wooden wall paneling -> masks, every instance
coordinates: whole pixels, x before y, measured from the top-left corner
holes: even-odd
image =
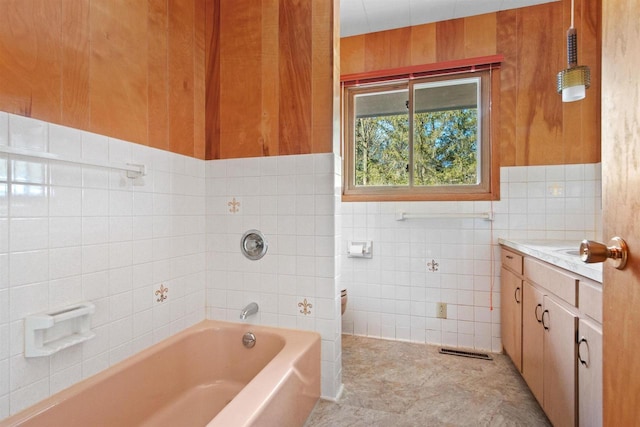
[[[500,120],[498,124],[497,141],[500,146],[500,166],[515,166],[517,149],[516,140],[516,118],[517,90],[516,86],[517,76],[517,13],[514,9],[497,13],[497,51],[505,56],[501,65],[500,74],[500,103],[499,110]]]
[[[169,88],[168,69],[168,4],[167,0],[148,0],[148,29],[147,33],[148,55],[148,145],[161,149],[169,150],[169,105],[168,92]]]
[[[465,19],[455,19],[453,20],[441,21],[436,23],[436,52],[437,62],[441,62],[464,58],[465,50]]]
[[[207,0],[207,22],[218,23],[218,29],[209,29],[210,23],[205,27],[207,44],[206,123],[206,158],[235,158],[325,152],[331,152],[333,148],[334,126],[334,104],[337,108],[338,91],[334,85],[338,64],[334,63],[334,52],[339,52],[339,45],[334,46],[334,28],[332,24],[337,0],[329,2],[314,2],[310,0],[274,0],[225,2]]]
[[[91,131],[135,142],[146,143],[148,118],[147,105],[148,76],[147,53],[147,42],[140,42],[147,39],[147,2],[132,2],[121,0],[91,0],[91,46],[90,75]]]
[[[311,153],[311,105],[312,85],[311,80],[312,52],[312,14],[311,1],[289,0],[280,0],[279,19],[279,64],[280,98],[279,113],[280,155]]]
[[[220,159],[220,153],[220,53],[220,0],[205,0],[205,37],[206,41],[205,54],[206,65],[205,72],[205,128],[205,159]]]
[[[0,4],[0,109],[8,112],[60,123],[61,115],[61,50],[60,45],[61,31],[61,5],[59,0],[4,0]]]
[[[365,69],[365,35],[358,35],[340,39],[340,74],[350,74],[360,72]]]
[[[171,149],[180,153],[204,157],[204,21],[195,22],[195,5],[204,20],[204,0],[177,1],[155,0],[140,1],[120,0],[36,0],[8,1],[0,2],[0,110],[32,117],[163,149]],[[171,130],[174,136],[170,144]]]
[[[568,103],[561,103],[562,113],[562,145],[564,149],[564,158],[574,158],[581,163],[584,157],[583,149],[582,114],[584,101],[577,101]],[[562,54],[557,69],[558,72],[567,67],[566,42],[566,30],[569,28],[571,20],[571,2],[563,2],[561,10],[561,25],[556,34],[559,39],[564,41]],[[579,10],[581,1],[579,0],[576,6],[577,17],[576,26],[578,33],[578,46],[580,46],[580,41],[585,41],[583,32],[581,28]],[[579,61],[584,60],[578,55]],[[561,99],[561,93],[556,96]]]
[[[582,151],[584,155],[584,162],[599,162],[601,158],[601,118],[602,56],[602,1],[591,2],[584,0],[580,4],[581,10],[581,18],[580,33],[578,34],[579,62],[588,65],[591,69],[591,86],[587,93],[587,97],[583,100],[582,119],[583,126],[582,133]]]
[[[261,124],[261,111],[260,94],[262,90],[261,65],[262,32],[260,28],[262,20],[262,3],[250,0],[232,1],[220,1],[220,82],[220,158],[259,157],[263,150],[260,130]]]
[[[334,77],[332,72],[333,68],[333,40],[333,16],[334,0],[319,2],[311,2],[312,6],[312,61],[311,68],[312,74],[311,111],[312,116],[311,131],[311,146],[310,153],[328,153],[333,151],[333,116],[334,94],[333,85]]]
[[[591,85],[588,96],[585,100],[582,117],[583,127],[584,151],[587,155],[584,162],[601,162],[602,120],[601,112],[602,98],[602,13],[603,8],[602,1],[591,2],[583,0],[581,5],[586,9],[582,14],[582,27],[585,35],[590,42],[584,44],[579,53],[579,59],[591,67]]]
[[[464,57],[469,58],[493,55],[497,53],[496,27],[497,23],[497,17],[496,13],[491,13],[476,16],[468,17],[463,20],[464,24]]]
[[[410,65],[428,64],[437,62],[436,47],[436,24],[431,23],[412,27],[411,28],[411,40],[410,44],[411,56]]]
[[[194,152],[194,39],[193,35],[195,15],[194,2],[181,0],[169,0],[168,56],[169,96],[169,145],[172,152],[193,156]]]
[[[411,27],[398,29],[367,34],[365,36],[365,71],[380,70],[385,69],[396,68],[410,65],[411,59],[411,49],[405,48],[411,44]]]
[[[90,127],[91,119],[89,97],[90,90],[89,81],[90,40],[89,13],[90,9],[89,0],[78,0],[73,2],[61,1],[62,24],[61,39],[62,55],[61,122],[68,126],[84,129]]]
[[[194,7],[194,30],[193,34],[194,42],[194,74],[193,109],[194,113],[193,124],[193,156],[200,159],[204,159],[206,152],[205,143],[206,139],[205,116],[206,93],[205,80],[206,59],[205,54],[206,44],[205,33],[206,0],[195,0]]]
[[[572,104],[563,104],[555,86],[556,74],[566,66],[566,31],[569,25],[570,0],[558,2],[412,27],[409,47],[411,55],[409,66],[498,53],[504,55],[500,73],[500,120],[497,136],[500,146],[501,166],[548,164],[587,163],[600,161],[600,95],[601,15],[602,5],[600,1],[577,0],[576,4],[579,56],[579,62],[590,66],[592,71],[592,87],[588,90],[586,99]],[[341,70],[342,75],[392,68],[389,51],[407,50],[397,48],[406,44],[384,43],[394,38],[393,30],[343,39],[341,62],[349,67]],[[366,46],[361,46],[364,37]]]
[[[262,0],[262,43],[261,72],[260,77],[262,82],[261,103],[262,107],[260,128],[262,151],[259,155],[270,156],[275,156],[280,153],[279,116],[280,87],[279,72],[279,0]]]
[[[573,103],[579,105],[579,110],[573,115],[565,108],[563,112],[563,123],[579,126],[579,133],[568,133],[564,143],[567,151],[567,159],[572,162],[587,163],[592,163],[600,161],[601,151],[601,117],[600,113],[601,97],[601,58],[602,52],[601,48],[602,40],[601,28],[602,2],[584,0],[576,2],[576,25],[578,36],[578,59],[579,65],[589,65],[591,72],[591,87],[587,90],[586,99]],[[565,22],[570,22],[570,3],[565,9]]]
[[[333,127],[332,140],[332,151],[335,153],[342,153],[341,139],[342,131],[341,123],[342,117],[342,106],[340,78],[341,56],[340,27],[340,0],[333,0],[333,16],[332,25],[333,29],[332,54],[332,60],[333,66],[331,71],[333,75],[332,88],[333,95],[332,118]]]
[[[517,165],[530,165],[561,164],[566,162],[564,148],[562,141],[562,103],[555,89],[555,79],[564,49],[563,37],[561,31],[562,3],[548,3],[518,11],[517,51],[518,57],[516,121]]]

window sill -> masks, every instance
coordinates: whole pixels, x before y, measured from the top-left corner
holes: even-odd
[[[409,194],[342,194],[342,202],[377,202],[410,201],[494,201],[500,199],[499,189],[497,188],[492,193],[453,193]]]

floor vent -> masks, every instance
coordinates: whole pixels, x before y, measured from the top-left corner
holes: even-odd
[[[493,360],[491,356],[485,353],[479,353],[466,351],[447,348],[440,348],[438,353],[444,354],[465,357],[474,358],[486,360]]]

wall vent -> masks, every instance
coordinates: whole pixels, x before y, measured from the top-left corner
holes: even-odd
[[[452,355],[464,357],[474,358],[486,360],[493,360],[491,356],[485,353],[470,352],[468,351],[446,348],[439,348],[439,353],[448,355]]]

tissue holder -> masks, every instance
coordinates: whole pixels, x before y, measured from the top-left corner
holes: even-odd
[[[347,253],[347,257],[352,258],[372,258],[372,248],[373,244],[372,241],[348,241]]]
[[[89,302],[84,302],[60,309],[27,316],[25,320],[24,330],[25,336],[25,357],[33,357],[48,356],[68,347],[88,340],[94,337],[95,333],[90,330],[91,316],[95,311],[95,305]]]

